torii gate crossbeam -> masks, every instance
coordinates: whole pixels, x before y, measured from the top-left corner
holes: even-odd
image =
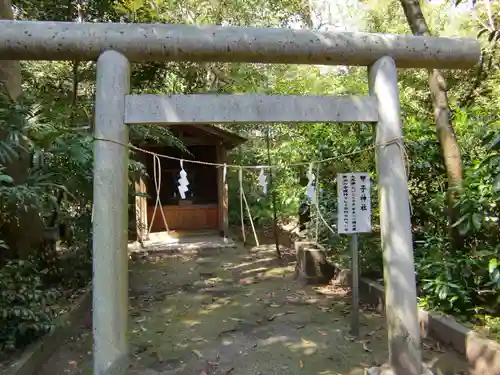
[[[23,21],[0,20],[0,60],[96,60],[103,51],[111,49],[121,52],[132,62],[160,61],[238,62],[369,66],[383,56],[392,57],[399,68],[471,68],[479,59],[480,47],[476,40],[441,37],[343,32],[319,32],[302,29],[233,27],[156,24],[88,23]]]

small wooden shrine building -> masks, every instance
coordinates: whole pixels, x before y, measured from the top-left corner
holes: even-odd
[[[182,150],[177,147],[151,143],[137,145],[142,148],[155,153],[185,160],[183,164],[189,183],[185,199],[181,198],[178,188],[181,168],[180,161],[160,157],[161,167],[160,201],[168,229],[158,208],[151,226],[157,195],[154,177],[154,158],[151,154],[140,153],[136,154],[136,160],[141,161],[146,167],[147,176],[142,176],[137,179],[135,185],[136,194],[135,205],[136,230],[139,237],[145,240],[150,226],[151,232],[170,231],[190,232],[203,230],[208,231],[218,231],[221,236],[226,236],[228,229],[228,195],[227,182],[223,181],[224,168],[209,165],[190,163],[189,160],[223,164],[226,160],[226,152],[245,142],[246,139],[234,133],[211,125],[184,125],[170,127],[171,132],[185,145],[186,150]]]

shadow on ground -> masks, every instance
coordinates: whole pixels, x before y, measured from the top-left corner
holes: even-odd
[[[256,375],[261,374],[363,374],[363,368],[382,364],[387,358],[387,345],[383,317],[375,311],[362,311],[360,321],[360,339],[353,339],[349,333],[349,297],[344,289],[329,287],[328,293],[293,281],[293,254],[286,254],[280,262],[275,257],[273,245],[250,250],[239,247],[232,249],[212,249],[195,253],[146,256],[132,262],[130,268],[130,340],[131,344],[130,375],[147,374],[179,375],[226,374]],[[91,332],[89,322],[84,322],[75,334],[74,338],[51,359],[42,373],[47,375],[72,374],[91,374]],[[436,355],[432,352],[426,352],[427,359]]]

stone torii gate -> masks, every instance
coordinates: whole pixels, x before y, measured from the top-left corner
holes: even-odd
[[[127,332],[128,297],[127,216],[127,175],[128,149],[119,144],[128,144],[128,124],[145,124],[316,122],[352,122],[359,121],[376,123],[376,141],[378,145],[376,153],[379,194],[381,237],[383,250],[386,311],[390,355],[389,362],[398,375],[417,375],[421,373],[421,359],[408,188],[401,151],[402,133],[396,68],[470,68],[479,60],[480,48],[476,40],[466,39],[359,33],[326,33],[304,30],[151,24],[139,24],[0,21],[0,60],[97,60],[94,163],[93,294],[94,375],[103,375],[112,370],[116,375],[126,372],[128,351]],[[265,96],[257,95],[169,95],[129,95],[130,63],[150,61],[230,62],[345,65],[368,66],[370,95],[358,97]]]

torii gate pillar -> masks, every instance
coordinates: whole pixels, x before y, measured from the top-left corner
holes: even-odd
[[[376,148],[376,159],[378,182],[381,240],[384,270],[385,306],[389,348],[389,363],[397,374],[419,375],[422,373],[419,326],[416,290],[409,193],[404,158],[400,107],[396,65],[391,57],[383,57],[375,62],[369,69],[369,82],[370,94],[376,97],[379,117],[376,129],[376,145],[385,145]]]
[[[94,375],[102,375],[106,373],[124,374],[128,366],[128,344],[127,340],[128,328],[128,256],[127,249],[128,227],[128,149],[124,146],[129,143],[128,126],[124,124],[125,104],[125,97],[129,92],[130,64],[127,58],[120,53],[110,50],[101,54],[97,61],[97,71],[95,117],[94,170],[94,183],[93,200],[94,204],[93,235],[93,326],[94,348]]]

